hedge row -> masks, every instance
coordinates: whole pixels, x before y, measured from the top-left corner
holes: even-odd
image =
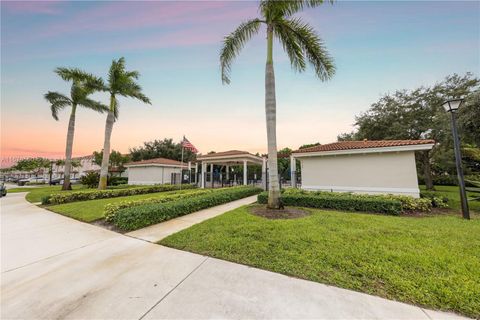
[[[346,193],[344,194],[325,193],[327,192],[317,193],[284,193],[281,197],[282,204],[286,206],[293,206],[317,208],[350,211],[356,211],[382,213],[386,214],[397,215],[402,212],[402,204],[400,200],[390,199],[383,199],[376,197],[372,197],[360,196]],[[258,202],[265,205],[268,201],[268,192],[264,192],[258,195]]]
[[[122,209],[152,203],[164,203],[180,199],[186,197],[194,197],[215,191],[212,189],[195,189],[193,190],[185,190],[185,192],[178,191],[172,194],[170,194],[160,197],[155,197],[143,199],[135,200],[127,200],[115,203],[107,204],[104,208],[104,217],[107,222],[113,222],[114,219],[117,212]]]
[[[109,190],[85,191],[77,192],[55,193],[42,198],[42,204],[60,204],[80,201],[101,199],[108,198],[127,196],[160,192],[172,191],[180,189],[180,185],[161,184],[163,185],[155,185],[143,187],[129,188]],[[196,187],[193,184],[181,185],[181,189],[191,189]]]
[[[148,204],[122,209],[117,212],[113,220],[114,225],[121,230],[128,231],[134,230],[145,227],[167,220],[180,216],[211,207],[260,193],[263,189],[247,186],[235,187],[225,189],[215,190],[212,192],[194,197],[188,197],[174,201],[163,203],[156,203]]]
[[[299,189],[287,189],[282,193],[281,200],[283,205],[330,209],[350,211],[356,211],[382,213],[386,214],[397,215],[403,212],[419,211],[424,212],[429,212],[434,207],[449,207],[443,198],[431,197],[414,198],[410,196],[394,195],[372,195],[317,191],[307,191]],[[268,192],[263,192],[258,197],[258,202],[265,204],[268,202]]]

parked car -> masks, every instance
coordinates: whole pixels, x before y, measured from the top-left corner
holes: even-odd
[[[25,185],[27,183],[44,183],[46,182],[44,178],[42,177],[29,177],[31,178],[27,178],[18,180],[17,184],[21,186]]]
[[[53,179],[49,182],[51,184],[49,185],[54,185],[63,184],[63,178],[57,178]]]
[[[1,182],[0,187],[0,197],[6,196],[7,192],[7,190],[3,182],[2,184]]]

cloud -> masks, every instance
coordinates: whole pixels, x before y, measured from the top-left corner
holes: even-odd
[[[5,10],[10,13],[17,14],[37,14],[56,15],[61,13],[59,6],[63,1],[2,1],[1,5],[3,10]]]
[[[89,31],[103,32],[122,31],[128,32],[137,29],[142,29],[163,26],[173,27],[199,25],[222,21],[229,21],[249,17],[256,12],[256,3],[234,3],[233,7],[231,2],[210,1],[162,2],[142,2],[126,1],[124,2],[107,2],[101,5],[91,6],[87,8],[78,7],[75,14],[66,20],[52,22],[38,33],[41,37],[51,37],[82,33]]]

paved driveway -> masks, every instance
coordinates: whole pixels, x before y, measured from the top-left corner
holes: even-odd
[[[312,282],[300,280],[261,270],[164,247],[126,236],[121,235],[58,215],[29,204],[24,199],[24,194],[11,194],[0,200],[2,230],[1,241],[1,319],[19,318],[23,319],[52,318],[88,319],[229,318],[316,318],[343,319],[347,318],[384,319],[454,319],[455,315],[425,310],[417,307]]]

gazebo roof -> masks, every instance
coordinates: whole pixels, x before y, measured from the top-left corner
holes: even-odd
[[[261,164],[263,163],[263,158],[259,156],[253,154],[246,151],[234,150],[227,151],[219,152],[203,155],[197,156],[197,161],[205,161],[211,163],[237,163],[241,162],[245,160],[251,162]]]

